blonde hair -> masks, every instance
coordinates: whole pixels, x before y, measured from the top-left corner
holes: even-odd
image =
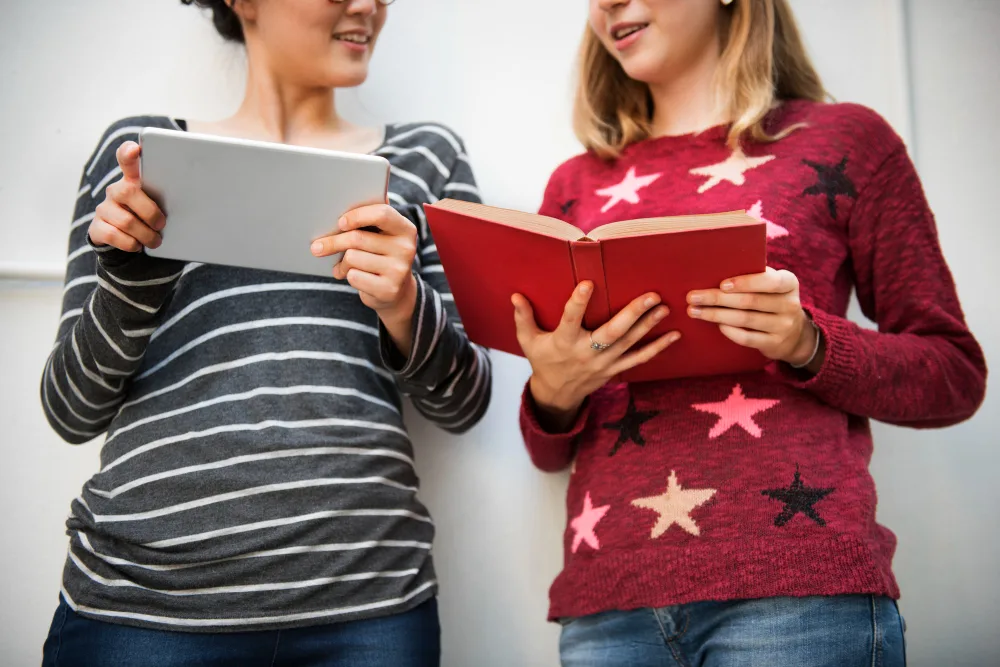
[[[798,99],[824,101],[827,97],[821,81],[806,52],[787,0],[736,0],[729,8],[728,32],[723,35],[723,50],[715,78],[721,105],[733,121],[726,141],[735,151],[745,137],[762,142],[777,141],[799,126],[787,127],[772,136],[764,125],[769,112],[785,100]],[[573,114],[574,132],[586,149],[608,159],[617,157],[627,145],[651,136],[653,102],[648,84],[630,78],[588,25],[580,47],[578,79]]]

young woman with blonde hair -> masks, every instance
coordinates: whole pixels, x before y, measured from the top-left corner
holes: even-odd
[[[769,269],[760,275],[738,276],[688,295],[688,304],[661,303],[658,294],[642,295],[595,332],[580,326],[592,286],[578,285],[553,333],[537,329],[527,300],[513,297],[519,338],[534,371],[524,393],[521,426],[532,461],[546,472],[571,466],[564,569],[552,586],[550,618],[562,622],[561,654],[564,666],[741,665],[851,666],[905,664],[903,625],[895,601],[900,595],[891,567],[896,538],[875,521],[876,493],[868,468],[872,448],[870,419],[919,428],[947,426],[971,417],[983,400],[986,370],[983,354],[966,325],[918,177],[901,140],[878,114],[858,105],[829,103],[784,0],[593,0],[583,43],[574,127],[587,152],[564,163],[550,177],[541,211],[587,230],[614,220],[743,209],[767,223]],[[683,354],[676,333],[634,347],[669,311],[716,325],[735,343],[756,348],[774,362],[763,372],[637,384],[608,384],[612,376],[657,354]],[[845,318],[852,288],[878,331],[863,329]]]

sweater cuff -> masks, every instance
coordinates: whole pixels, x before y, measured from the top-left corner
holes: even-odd
[[[144,251],[136,252],[128,252],[109,245],[98,245],[94,243],[88,234],[86,238],[87,243],[95,254],[100,268],[117,277],[129,280],[162,278],[171,277],[183,271],[186,262],[176,260],[172,260],[150,257]]]
[[[817,327],[825,345],[824,360],[818,372],[811,376],[803,369],[796,369],[785,363],[776,364],[777,372],[781,378],[794,387],[808,391],[829,402],[834,401],[845,392],[852,392],[860,371],[856,356],[852,352],[852,342],[855,337],[857,325],[844,318],[829,314],[812,306],[804,306],[805,310]]]
[[[583,403],[571,428],[565,432],[553,433],[544,429],[537,418],[537,405],[530,389],[530,380],[525,385],[522,395],[520,418],[522,429],[526,438],[530,435],[533,443],[537,443],[545,447],[564,443],[575,439],[585,428],[589,415],[591,402],[589,396]]]
[[[435,342],[440,336],[440,330],[448,323],[443,308],[436,307],[436,295],[426,284],[420,276],[415,276],[417,290],[415,306],[411,323],[411,348],[409,356],[405,357],[399,350],[380,318],[378,322],[381,360],[385,368],[404,380],[410,380],[417,376],[430,358]]]

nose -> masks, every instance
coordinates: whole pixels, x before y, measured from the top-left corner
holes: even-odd
[[[366,17],[375,14],[378,8],[378,0],[348,0],[345,12],[350,15]]]
[[[606,12],[610,12],[616,9],[620,8],[629,4],[630,0],[596,0],[598,8]]]

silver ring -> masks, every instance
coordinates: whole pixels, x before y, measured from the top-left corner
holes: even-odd
[[[593,335],[591,332],[590,337],[591,349],[598,351],[602,351],[606,350],[612,346],[611,344],[607,344],[596,342],[593,337]]]

